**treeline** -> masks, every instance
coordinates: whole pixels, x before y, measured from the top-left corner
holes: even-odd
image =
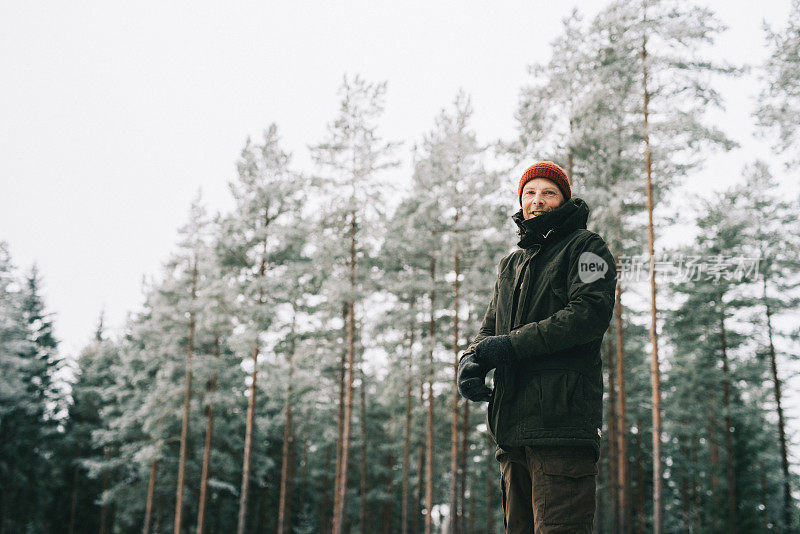
[[[521,90],[514,137],[487,146],[477,141],[469,96],[459,93],[414,149],[411,180],[400,184],[387,179],[403,154],[401,145],[380,135],[387,85],[345,77],[338,113],[310,148],[314,169],[296,169],[273,124],[258,141],[246,141],[230,186],[235,208],[211,217],[198,196],[163,272],[143,285],[144,302],[117,336],[108,335],[100,319],[94,338],[71,365],[59,352],[36,270],[20,276],[4,243],[0,248],[0,486],[0,532],[240,532],[427,532],[469,533],[502,531],[498,469],[485,425],[485,407],[460,400],[454,387],[457,357],[475,333],[491,296],[498,262],[516,243],[509,217],[516,208],[516,168],[543,158],[560,162],[592,211],[589,227],[602,235],[619,261],[616,313],[603,345],[606,397],[596,523],[597,532],[788,532],[799,524],[789,446],[793,437],[784,410],[789,364],[796,354],[800,243],[798,198],[789,199],[765,162],[752,162],[726,191],[711,195],[701,183],[687,184],[681,178],[700,165],[710,150],[730,150],[736,144],[706,120],[706,110],[723,105],[710,80],[740,74],[741,69],[712,62],[703,55],[723,26],[707,9],[668,2],[611,3],[589,22],[574,12],[553,45],[551,62],[531,67],[532,82]],[[768,32],[771,54],[756,117],[762,129],[777,128],[776,153],[796,148],[800,103],[797,92],[800,2],[795,0],[785,32]],[[675,223],[694,229],[674,251],[656,246],[659,234]]]

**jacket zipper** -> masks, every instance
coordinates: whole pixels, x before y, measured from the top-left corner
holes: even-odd
[[[530,264],[541,249],[541,245],[536,244],[535,249],[524,261],[520,269],[515,278],[514,291],[510,304],[511,308],[509,316],[511,318],[510,323],[511,327],[509,331],[516,329],[520,325],[514,324],[518,321],[517,310],[520,306],[520,301],[525,302],[525,296],[523,293],[523,289],[520,285],[524,279],[525,270],[530,268]],[[513,298],[517,295],[517,291],[519,291],[519,298],[517,299]]]

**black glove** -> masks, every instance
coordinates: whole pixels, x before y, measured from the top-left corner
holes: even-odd
[[[495,368],[500,364],[506,364],[511,361],[513,354],[513,350],[510,335],[501,335],[497,336],[490,336],[485,338],[475,346],[475,351],[476,357],[475,361],[482,366],[491,369]]]
[[[470,353],[462,357],[459,363],[457,376],[458,390],[462,397],[477,402],[487,402],[491,399],[492,390],[485,385],[485,377],[489,370],[475,361],[476,353]]]

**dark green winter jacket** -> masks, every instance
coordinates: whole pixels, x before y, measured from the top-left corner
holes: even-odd
[[[498,456],[506,446],[547,445],[592,446],[598,458],[602,421],[603,382],[600,349],[603,336],[609,325],[613,310],[616,279],[615,263],[604,240],[597,234],[586,229],[589,211],[584,200],[574,197],[554,210],[525,221],[521,210],[512,217],[520,229],[519,249],[504,257],[499,264],[497,281],[479,333],[464,353],[472,352],[476,344],[487,336],[510,334],[514,354],[512,363],[500,366],[495,370],[493,394],[488,407],[488,426],[498,446]]]

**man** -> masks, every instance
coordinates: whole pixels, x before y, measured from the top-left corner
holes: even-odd
[[[591,532],[595,508],[596,475],[601,432],[603,388],[600,347],[612,315],[616,277],[615,263],[602,237],[586,229],[589,211],[585,201],[571,196],[571,186],[564,170],[553,162],[543,161],[530,166],[521,177],[518,189],[521,210],[512,216],[520,231],[519,248],[501,260],[494,292],[479,332],[460,359],[458,378],[459,391],[467,400],[488,401],[488,427],[497,444],[496,456],[500,463],[506,533]],[[484,384],[485,376],[495,368],[493,390]]]

